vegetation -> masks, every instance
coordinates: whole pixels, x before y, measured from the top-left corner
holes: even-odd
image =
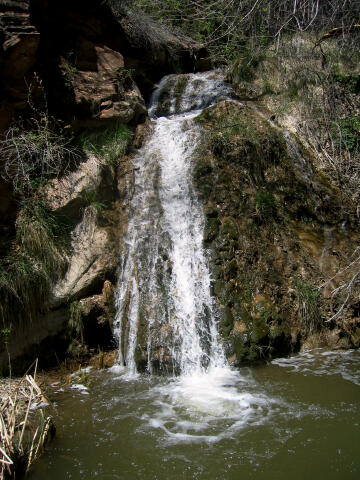
[[[338,36],[322,36],[315,32],[291,35],[285,35],[275,44],[270,45],[248,64],[250,73],[244,74],[245,65],[242,58],[233,65],[231,76],[239,95],[256,99],[274,113],[275,121],[287,128],[295,130],[297,135],[312,153],[317,168],[325,173],[327,178],[342,192],[343,198],[347,200],[347,214],[352,222],[357,222],[360,208],[360,104],[358,67],[360,63],[359,46],[359,31],[350,31]],[[360,284],[356,261],[349,257],[348,266],[344,268],[344,262],[335,279],[340,282],[332,292],[335,312],[331,320],[344,324],[357,301]]]
[[[0,427],[1,433],[0,450],[2,457],[0,460],[0,478],[4,480],[16,478],[21,478],[29,469],[41,452],[49,438],[54,436],[55,432],[55,428],[51,416],[45,414],[41,408],[35,412],[31,412],[31,407],[47,402],[39,386],[36,382],[36,378],[37,362],[33,375],[26,375],[20,380],[10,394],[2,399],[0,406]]]
[[[272,191],[260,190],[255,194],[256,211],[260,218],[265,219],[272,219],[276,218],[277,214],[277,203]]]
[[[14,191],[20,194],[28,196],[34,190],[45,180],[60,175],[70,168],[73,161],[79,159],[79,154],[71,143],[71,139],[64,135],[57,121],[45,112],[38,113],[25,124],[21,120],[6,131],[4,140],[0,140],[0,160],[2,167],[1,176],[6,180],[12,182]]]
[[[132,138],[132,132],[126,125],[120,124],[115,124],[110,126],[106,129],[101,131],[84,132],[80,137],[79,141],[84,151],[95,155],[102,159],[107,163],[113,165],[117,163],[121,157],[125,155],[129,146],[129,144]]]
[[[311,334],[318,330],[321,326],[322,322],[320,306],[320,296],[319,289],[309,284],[305,281],[301,279],[298,279],[293,282],[297,292],[299,309],[302,326],[302,331],[306,334]]]
[[[252,54],[274,41],[278,42],[283,34],[309,31],[324,32],[337,27],[342,27],[345,31],[351,31],[358,18],[358,8],[356,2],[341,2],[337,0],[258,0],[254,1],[240,0],[199,0],[195,2],[191,0],[128,0],[127,5],[140,9],[177,32],[188,35],[206,44],[216,62],[227,63],[237,59],[239,55],[239,50]],[[109,0],[110,5],[115,9],[122,9],[124,4],[123,0]]]
[[[67,224],[52,212],[43,201],[36,199],[28,199],[16,220],[16,237],[7,256],[0,261],[0,317],[4,329],[12,329],[12,325],[30,318],[39,308],[43,309],[46,304],[48,292],[51,285],[61,274],[67,266],[66,243],[68,228]]]
[[[84,342],[84,329],[81,310],[80,303],[75,299],[70,305],[70,316],[69,325],[72,330],[73,335],[75,339],[77,339],[82,345]]]
[[[106,208],[106,203],[102,202],[99,198],[98,193],[94,190],[86,190],[82,192],[81,191],[80,197],[84,203],[84,210],[86,209],[88,210],[88,214],[91,214],[91,216],[95,216]]]

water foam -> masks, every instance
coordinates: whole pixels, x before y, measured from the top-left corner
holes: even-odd
[[[152,388],[149,397],[156,398],[153,402],[154,408],[154,414],[142,416],[149,428],[161,429],[164,433],[164,440],[170,443],[197,443],[201,442],[215,443],[238,434],[250,426],[254,427],[267,423],[278,410],[279,405],[284,403],[280,400],[272,398],[260,389],[258,384],[253,380],[250,374],[242,375],[226,366],[209,368],[206,372],[195,372],[191,374],[182,376],[162,385]]]

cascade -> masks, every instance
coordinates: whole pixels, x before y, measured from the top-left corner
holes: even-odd
[[[129,218],[128,229],[122,245],[122,258],[116,296],[116,315],[114,332],[119,344],[119,364],[125,366],[128,375],[135,375],[140,362],[151,373],[154,368],[182,374],[199,373],[213,367],[221,367],[225,365],[224,353],[218,339],[216,315],[210,291],[211,281],[203,244],[204,216],[192,182],[193,157],[199,142],[199,130],[194,119],[204,109],[222,99],[231,99],[233,94],[230,87],[223,82],[217,73],[208,72],[199,74],[171,75],[164,78],[153,95],[150,103],[149,114],[153,121],[153,130],[150,138],[138,152],[133,161],[136,171],[132,198],[129,204]]]

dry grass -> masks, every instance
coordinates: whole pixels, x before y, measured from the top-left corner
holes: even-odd
[[[1,175],[4,179],[11,182],[15,193],[30,194],[38,184],[50,178],[58,176],[69,170],[71,164],[80,160],[80,153],[71,144],[71,138],[67,138],[62,132],[56,120],[51,118],[45,113],[39,114],[31,119],[31,130],[27,129],[25,125],[20,122],[6,131],[4,139],[0,141],[0,158],[2,162]]]
[[[43,410],[39,408],[34,414],[33,409],[43,403],[48,403],[36,381],[37,365],[36,360],[33,375],[27,374],[21,379],[17,383],[12,392],[3,398],[0,407],[0,431],[1,435],[0,452],[0,479],[3,480],[15,478],[19,478],[27,472],[32,464],[40,454],[44,447],[49,437],[54,436],[55,428],[51,416],[45,414]]]

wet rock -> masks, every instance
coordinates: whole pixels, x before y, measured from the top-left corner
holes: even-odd
[[[205,128],[204,139],[194,170],[194,180],[203,200],[206,218],[205,243],[211,254],[210,266],[213,280],[213,291],[220,314],[220,325],[227,356],[235,364],[286,354],[299,348],[309,335],[315,339],[313,329],[322,329],[321,315],[325,316],[329,308],[330,297],[327,287],[319,292],[316,287],[322,284],[324,276],[331,279],[354,249],[355,231],[346,231],[341,227],[352,207],[342,208],[346,202],[340,192],[317,174],[308,152],[293,138],[272,127],[264,116],[251,107],[223,102],[202,113],[197,121]],[[345,335],[354,346],[357,339],[357,327],[349,324],[348,333],[337,331],[337,339]],[[315,328],[303,309],[309,309],[313,318],[321,312],[319,322]],[[215,219],[222,223],[218,230],[211,228]],[[341,230],[341,236],[334,233]],[[334,248],[337,255],[331,253]]]
[[[112,331],[112,323],[114,316],[114,286],[106,279],[101,294],[81,299],[79,303],[79,306],[81,314],[81,320],[83,323],[83,342],[91,349],[96,348],[94,349],[108,350],[115,347]]]

